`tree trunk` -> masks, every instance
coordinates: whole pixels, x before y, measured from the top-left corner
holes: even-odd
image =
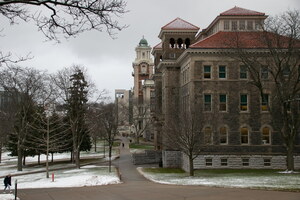
[[[95,139],[94,148],[96,154],[97,151],[97,141]]]
[[[73,150],[71,150],[70,154],[71,152],[71,155],[70,160],[72,164],[73,162]]]
[[[79,169],[80,169],[80,154],[79,150],[77,150],[74,152],[75,156],[75,160],[76,168]]]
[[[0,164],[2,161],[2,150],[3,144],[1,140],[0,145]]]
[[[38,165],[40,165],[40,154],[38,154]]]
[[[287,166],[287,170],[290,171],[294,171],[294,148],[293,141],[291,141],[289,145],[288,143],[287,150],[287,160],[286,158]]]
[[[190,155],[189,158],[189,174],[190,176],[194,176],[194,172],[193,159]]]
[[[51,161],[53,164],[54,160],[54,153],[51,153]]]
[[[23,158],[23,166],[27,165],[26,164],[26,155],[24,155]]]
[[[104,140],[103,145],[104,158],[106,157],[105,152],[105,139],[104,138],[103,142]]]
[[[17,170],[20,171],[22,171],[22,158],[23,158],[22,154],[22,150],[20,146],[19,141],[18,141],[17,145],[17,149],[18,153],[17,151],[18,157]]]
[[[111,172],[111,162],[112,148],[112,144],[110,144],[109,147],[109,172]]]
[[[137,136],[136,139],[136,143],[139,144],[139,136]]]

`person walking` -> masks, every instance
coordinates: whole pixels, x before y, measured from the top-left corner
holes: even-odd
[[[11,175],[10,174],[8,175],[4,178],[4,187],[5,185],[4,192],[8,187],[9,192],[10,191],[11,181]]]

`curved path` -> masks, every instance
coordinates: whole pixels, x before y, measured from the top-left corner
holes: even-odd
[[[20,190],[18,195],[21,200],[203,200],[264,200],[269,199],[276,200],[300,200],[300,193],[269,191],[258,190],[242,189],[216,188],[197,186],[187,186],[165,185],[153,183],[147,180],[137,172],[136,167],[132,163],[127,141],[123,140],[125,147],[120,146],[120,159],[114,161],[114,164],[119,167],[122,177],[123,184],[90,187],[72,188],[33,189],[28,189]]]

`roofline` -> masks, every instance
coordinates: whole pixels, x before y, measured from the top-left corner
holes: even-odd
[[[161,29],[165,30],[178,30],[176,29],[171,29],[167,28],[167,29],[165,27],[172,23],[176,20],[179,19],[185,22],[186,23],[187,23],[192,26],[196,28],[194,29],[200,29],[200,27],[194,25],[189,22],[178,17],[176,18],[167,24],[162,27]],[[193,29],[185,29],[188,30],[195,30]]]
[[[265,19],[269,16],[267,15],[262,15],[264,16],[260,15],[219,15],[206,27],[208,28],[203,29],[202,28],[203,32],[202,31],[198,34],[200,35],[201,33],[204,34],[202,33],[207,33],[215,23],[221,19],[223,19],[235,17],[239,16],[242,17],[246,18],[249,17],[253,17],[258,18]]]

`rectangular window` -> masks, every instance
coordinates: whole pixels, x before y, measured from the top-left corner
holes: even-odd
[[[253,21],[249,20],[248,22],[247,20],[247,29],[249,30],[253,30]]]
[[[227,95],[225,94],[220,94],[219,97],[219,111],[227,111]]]
[[[264,94],[262,95],[261,106],[261,111],[268,111],[269,107],[269,94]]]
[[[247,71],[247,66],[243,65],[241,65],[240,68],[240,79],[247,79],[248,74]]]
[[[174,53],[170,53],[169,56],[169,58],[173,59],[176,58],[176,54]]]
[[[262,130],[262,144],[267,144],[265,145],[270,144],[271,144],[270,139],[270,134],[271,132],[269,127],[264,127]]]
[[[249,166],[249,158],[242,158],[242,166]]]
[[[227,166],[228,164],[228,159],[226,158],[221,158],[221,166]]]
[[[219,135],[220,140],[220,144],[227,144],[227,128],[225,127],[221,127],[220,130],[220,137]]]
[[[211,111],[212,109],[212,96],[209,94],[205,94],[204,97],[204,111]]]
[[[237,25],[237,21],[232,21],[231,24],[232,30],[237,30],[238,26]]]
[[[239,29],[241,30],[245,30],[245,21],[244,20],[240,20],[239,23]]]
[[[224,30],[229,30],[229,20],[225,20],[224,23]]]
[[[249,144],[249,132],[247,127],[242,127],[240,131],[241,131],[241,144]]]
[[[261,30],[262,29],[262,25],[260,21],[256,20],[255,23],[255,30]]]
[[[248,95],[246,94],[241,94],[240,97],[240,110],[243,111],[248,111]]]
[[[262,66],[261,69],[261,79],[265,80],[268,79],[268,74],[269,76],[268,70],[268,66]]]
[[[226,66],[219,66],[219,78],[221,78],[225,79],[226,77]]]
[[[264,166],[271,166],[271,159],[269,158],[264,158]]]
[[[206,79],[210,79],[211,77],[211,66],[204,66],[204,78]]]
[[[205,165],[208,166],[212,166],[212,158],[206,158],[205,161]]]

